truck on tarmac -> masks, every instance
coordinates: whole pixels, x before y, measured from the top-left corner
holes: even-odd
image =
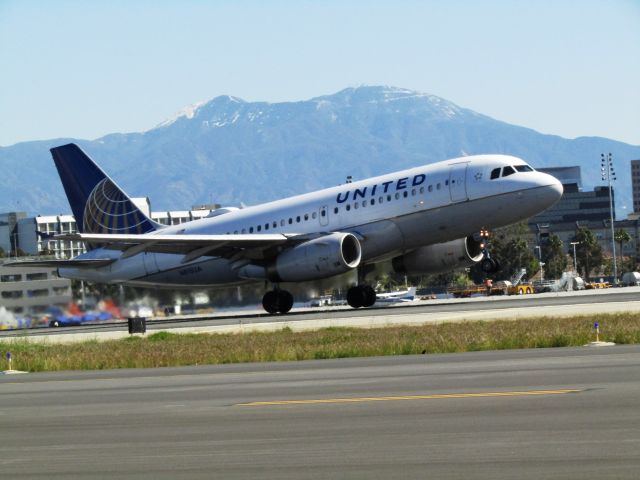
[[[455,298],[465,298],[476,294],[493,295],[522,295],[535,293],[534,285],[529,282],[522,281],[526,273],[526,269],[523,268],[515,274],[512,280],[502,280],[495,283],[488,279],[485,281],[484,285],[475,285],[466,287],[449,289],[448,293],[452,294]]]

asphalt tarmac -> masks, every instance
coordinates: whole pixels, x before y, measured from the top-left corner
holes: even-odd
[[[455,479],[637,479],[640,475],[640,346],[615,346],[490,352],[161,369],[55,373],[0,376],[0,470],[2,478],[121,478],[322,479],[333,478],[366,479],[412,478]]]

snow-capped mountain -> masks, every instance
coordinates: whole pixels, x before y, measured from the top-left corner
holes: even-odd
[[[612,152],[619,175],[615,189],[619,216],[623,205],[632,206],[628,160],[640,157],[640,147],[597,137],[583,137],[571,140],[498,121],[436,96],[393,87],[372,86],[346,89],[331,95],[317,97],[306,101],[277,103],[247,102],[233,96],[219,96],[205,103],[194,104],[151,130],[141,133],[113,134],[91,141],[72,139],[27,142],[0,148],[0,211],[24,210],[32,214],[54,214],[70,211],[48,149],[71,141],[78,143],[132,196],[150,196],[154,210],[188,208],[192,205],[213,202],[231,205],[257,203],[342,183],[349,174],[356,179],[458,156],[482,153],[505,153],[521,157],[536,167],[582,165],[585,188],[600,184],[600,152]]]

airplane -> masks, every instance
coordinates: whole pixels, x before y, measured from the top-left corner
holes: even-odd
[[[115,283],[133,286],[183,288],[229,286],[260,281],[274,286],[263,295],[262,304],[268,314],[287,313],[293,306],[293,295],[281,287],[282,283],[313,281],[355,271],[359,281],[347,290],[347,303],[354,308],[373,306],[377,293],[364,280],[377,262],[390,262],[394,271],[408,275],[437,273],[480,263],[485,272],[496,271],[498,264],[487,249],[480,231],[512,224],[542,212],[560,199],[563,191],[561,183],[552,176],[535,170],[520,158],[506,155],[474,155],[433,163],[245,208],[229,207],[214,210],[205,218],[167,227],[151,220],[103,170],[76,145],[71,143],[50,150],[77,223],[77,233],[57,234],[55,240],[85,242],[89,251],[71,259],[20,261],[13,264],[55,267],[61,277],[99,283]]]
[[[406,290],[383,293],[376,293],[376,304],[383,304],[400,303],[411,302],[415,300],[416,291],[416,287],[410,287]]]

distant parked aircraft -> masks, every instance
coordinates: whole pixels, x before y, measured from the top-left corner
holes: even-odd
[[[287,313],[293,305],[293,296],[280,286],[284,283],[317,280],[356,270],[360,282],[348,290],[347,301],[354,308],[372,306],[376,300],[375,290],[364,282],[366,270],[375,262],[391,261],[394,271],[409,274],[436,273],[481,262],[485,272],[496,268],[496,263],[482,243],[478,231],[511,224],[541,212],[556,202],[562,195],[562,184],[552,176],[536,171],[519,158],[503,155],[477,155],[439,162],[242,209],[226,208],[214,211],[206,218],[171,226],[160,225],[146,216],[117,185],[74,143],[50,149],[77,223],[78,233],[55,235],[56,240],[85,242],[91,248],[88,252],[69,260],[37,261],[28,264],[55,266],[62,277],[101,283],[114,283],[151,287],[203,287],[235,285],[254,281],[269,282],[275,287],[265,293],[262,303],[268,313]]]
[[[381,304],[402,303],[414,301],[416,292],[416,287],[409,287],[407,290],[390,292],[386,293],[376,293],[376,304]]]

